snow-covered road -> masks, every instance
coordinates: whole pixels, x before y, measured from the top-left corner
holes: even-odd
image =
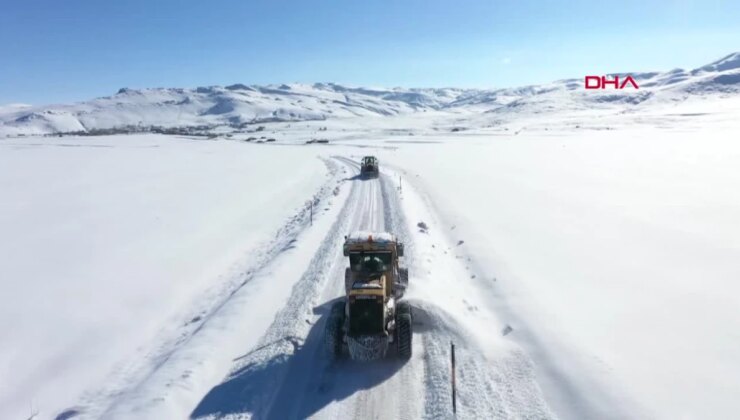
[[[363,180],[358,177],[359,168],[351,161],[339,159],[348,169],[350,191],[341,211],[326,235],[307,269],[292,289],[290,298],[261,339],[256,349],[244,349],[246,354],[234,363],[232,372],[226,380],[209,392],[194,411],[194,417],[203,417],[236,414],[252,415],[258,418],[301,418],[313,415],[324,417],[347,418],[357,411],[371,413],[375,405],[362,391],[373,388],[379,392],[388,388],[404,391],[396,382],[405,375],[393,376],[403,366],[395,361],[382,362],[376,366],[363,366],[370,375],[344,370],[344,363],[330,365],[323,349],[323,318],[332,300],[342,295],[345,263],[341,250],[343,236],[351,230],[385,230],[388,201],[384,199],[384,185],[378,180]],[[400,398],[401,405],[408,405],[412,398]],[[394,407],[391,398],[385,405],[386,409]],[[399,414],[409,408],[399,408]]]
[[[520,349],[484,337],[502,335],[494,314],[485,306],[479,284],[473,283],[465,258],[455,251],[456,244],[441,234],[431,209],[409,184],[400,189],[401,173],[386,167],[379,179],[361,179],[356,156],[335,156],[325,159],[328,179],[314,196],[314,224],[307,223],[310,211],[304,208],[287,222],[242,273],[192,303],[190,321],[156,338],[139,357],[118,367],[101,388],[87,393],[83,400],[60,414],[80,418],[152,419],[169,418],[259,418],[278,419],[301,418],[443,418],[451,416],[449,344],[454,341],[458,350],[458,418],[553,418],[538,385],[532,363]],[[358,363],[348,360],[330,361],[323,346],[324,318],[332,302],[343,294],[345,261],[340,248],[346,234],[352,230],[394,231],[407,245],[404,264],[410,268],[410,285],[407,295],[415,309],[414,356],[406,363],[392,357],[373,363]],[[426,219],[427,229],[418,229],[415,220]]]
[[[439,257],[435,264],[423,264],[421,248],[415,252],[414,235],[406,217],[393,172],[386,172],[378,179],[363,180],[357,176],[359,169],[352,159],[336,158],[351,170],[350,191],[341,211],[326,235],[307,269],[292,289],[291,296],[256,346],[244,349],[244,355],[236,359],[228,377],[207,394],[192,413],[194,418],[245,417],[280,419],[313,417],[322,418],[442,418],[452,416],[449,369],[449,342],[454,341],[459,348],[459,418],[545,418],[553,416],[543,400],[528,360],[520,353],[491,364],[483,349],[454,317],[443,309],[449,294],[446,290],[458,288],[459,279],[447,275],[459,264],[453,254]],[[352,230],[387,230],[398,234],[407,244],[407,263],[411,270],[410,297],[417,290],[436,288],[435,293],[413,300],[417,313],[414,356],[406,363],[392,358],[367,364],[343,360],[331,363],[325,353],[322,339],[324,318],[333,300],[342,295],[345,262],[341,252],[342,235]],[[438,269],[429,279],[416,281],[416,269],[428,271]]]

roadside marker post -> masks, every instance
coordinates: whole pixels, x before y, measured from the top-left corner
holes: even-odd
[[[452,404],[453,414],[456,414],[456,375],[455,370],[456,372],[455,365],[455,347],[454,342],[451,341],[451,378],[452,400]]]

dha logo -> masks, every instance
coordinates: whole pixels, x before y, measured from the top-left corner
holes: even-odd
[[[620,81],[619,76],[614,76],[614,80],[608,80],[606,76],[585,76],[585,89],[606,89],[608,85],[612,85],[614,90],[624,89],[630,83],[634,89],[639,89],[639,88],[636,82],[632,77],[633,76],[628,75],[620,85]]]

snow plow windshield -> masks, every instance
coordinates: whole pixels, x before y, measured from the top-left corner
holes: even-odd
[[[369,272],[378,272],[387,271],[391,264],[391,252],[359,252],[357,253],[350,253],[350,264],[352,271],[358,272],[362,271]]]

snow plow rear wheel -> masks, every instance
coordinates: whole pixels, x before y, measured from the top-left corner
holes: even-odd
[[[341,357],[343,346],[343,326],[345,319],[345,301],[341,301],[333,304],[329,315],[325,325],[325,343],[326,351],[333,360]]]
[[[397,315],[401,315],[406,314],[413,318],[412,316],[411,307],[406,301],[400,301],[402,302],[397,302],[396,307],[396,313]]]
[[[399,357],[406,360],[410,358],[412,354],[412,319],[410,311],[401,314],[399,306],[399,312],[396,317],[397,347]]]

